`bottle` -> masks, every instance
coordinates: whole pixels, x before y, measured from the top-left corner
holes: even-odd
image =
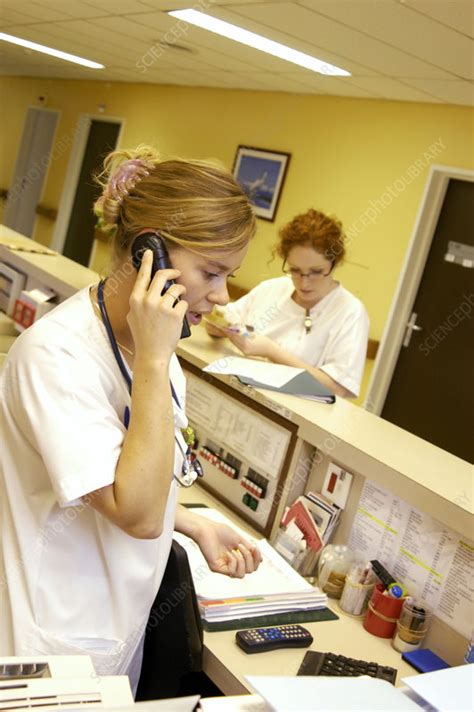
[[[355,557],[354,552],[348,547],[344,545],[335,545],[329,544],[323,550],[319,559],[318,566],[318,587],[330,597],[340,599],[344,587],[346,575]]]
[[[474,663],[474,629],[472,629],[469,643],[466,652],[464,659],[465,664],[470,664]]]

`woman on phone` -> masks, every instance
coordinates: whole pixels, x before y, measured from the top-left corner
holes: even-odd
[[[344,236],[341,222],[311,208],[306,213],[298,215],[281,229],[276,252],[281,258],[284,276],[262,282],[244,296],[224,309],[223,315],[229,324],[238,324],[237,331],[219,327],[214,323],[206,324],[207,331],[214,336],[227,336],[246,355],[266,358],[273,362],[305,369],[337,395],[350,398],[358,395],[366,357],[369,324],[368,315],[361,301],[344,288],[333,276],[334,269],[341,263],[345,255]]]
[[[139,677],[145,625],[167,561],[174,529],[190,536],[200,547],[211,569],[237,578],[255,570],[261,560],[258,550],[232,530],[177,506],[177,486],[191,484],[198,473],[186,443],[185,381],[174,352],[186,318],[193,326],[216,305],[224,306],[228,300],[226,280],[240,265],[255,229],[255,220],[248,200],[229,172],[203,161],[161,160],[152,148],[140,147],[134,151],[117,151],[106,158],[102,193],[98,205],[104,224],[114,229],[115,260],[109,278],[72,296],[23,333],[12,348],[2,371],[0,493],[0,655],[91,654],[97,674],[129,674],[134,689]],[[170,267],[152,274],[153,252],[144,251],[138,273],[130,256],[134,242],[144,232],[160,238],[169,255]]]

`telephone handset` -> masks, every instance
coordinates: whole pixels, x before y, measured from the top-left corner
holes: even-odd
[[[138,271],[140,267],[144,252],[149,248],[153,254],[153,262],[151,276],[152,279],[158,270],[171,268],[169,257],[163,239],[155,233],[145,233],[136,238],[133,243],[131,248],[133,265]],[[192,334],[186,317],[184,317],[181,335],[181,338],[187,338]],[[168,280],[165,284],[162,295],[174,284],[174,280]]]

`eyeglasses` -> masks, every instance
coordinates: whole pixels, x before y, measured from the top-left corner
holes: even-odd
[[[323,269],[311,270],[307,272],[303,272],[298,268],[286,267],[286,260],[283,264],[282,269],[283,273],[290,275],[292,279],[302,279],[303,277],[307,277],[309,281],[316,281],[329,275],[332,270],[332,266],[326,273]]]
[[[179,475],[173,475],[178,484],[183,487],[189,487],[194,484],[198,477],[204,477],[204,472],[200,462],[192,450],[190,445],[185,452],[177,438],[174,438],[183,456],[183,462],[181,472]]]

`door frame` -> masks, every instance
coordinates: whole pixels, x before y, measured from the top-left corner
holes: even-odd
[[[430,169],[424,192],[416,218],[410,242],[400,274],[398,284],[389,313],[378,351],[363,407],[379,416],[383,408],[402,346],[408,320],[410,318],[429,254],[450,179],[457,179],[474,182],[474,170],[433,164]]]
[[[38,205],[42,201],[45,192],[51,166],[54,160],[53,156],[55,143],[57,138],[57,134],[62,114],[62,110],[58,109],[53,109],[41,106],[29,105],[26,110],[21,133],[19,146],[17,150],[13,167],[13,172],[11,176],[10,183],[14,182],[18,162],[20,158],[20,155],[24,148],[25,131],[27,127],[28,115],[31,110],[44,113],[55,114],[57,118],[47,163],[43,177],[41,188],[38,198]],[[4,206],[3,216],[5,217],[8,206],[8,196]],[[33,237],[36,229],[37,215],[34,222],[31,237]],[[32,134],[34,137],[34,129]]]
[[[105,116],[101,114],[80,113],[75,132],[73,144],[66,172],[64,187],[61,195],[55,227],[50,248],[62,254],[64,246],[79,179],[81,169],[92,120],[120,124],[116,147],[120,146],[125,119],[118,117]],[[92,249],[91,258],[93,253]]]

